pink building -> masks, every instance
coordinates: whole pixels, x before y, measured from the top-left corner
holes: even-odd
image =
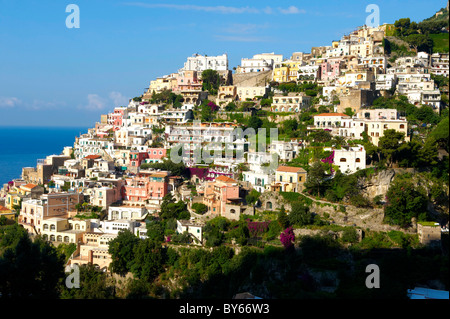
[[[122,125],[122,121],[125,115],[126,116],[127,116],[126,112],[126,108],[115,108],[113,113],[109,113],[107,117],[107,120],[108,124],[113,126],[114,131],[120,129],[120,128]]]
[[[225,205],[235,203],[236,201],[240,201],[239,192],[239,187],[238,183],[234,179],[224,176],[218,176],[214,182],[207,182],[204,193],[203,203],[208,206],[208,210],[214,214],[221,215],[225,210]]]
[[[184,75],[177,78],[177,87],[176,91],[181,91],[181,92],[189,90],[192,90],[197,91],[202,89],[202,80],[198,78],[197,71],[184,71]]]
[[[321,75],[321,80],[324,81],[330,81],[340,76],[341,71],[344,67],[344,63],[342,60],[338,59],[329,59],[321,64],[320,63]]]
[[[152,200],[162,200],[162,198],[168,194],[168,179],[169,173],[164,171],[157,172],[153,171],[140,171],[137,175],[132,178],[126,178],[125,195],[125,199],[130,202],[138,203],[143,204],[147,201]]]
[[[166,157],[167,153],[167,149],[163,148],[149,148],[147,152],[148,152],[147,162],[154,163],[156,163],[162,161],[162,159]]]
[[[135,168],[140,167],[144,160],[148,158],[149,154],[147,152],[131,151],[130,154],[130,164],[131,168]]]

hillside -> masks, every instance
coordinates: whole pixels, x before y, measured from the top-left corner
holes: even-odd
[[[407,17],[398,19],[392,26],[394,27],[386,35],[384,43],[385,51],[389,58],[389,62],[393,62],[397,57],[410,56],[415,55],[417,50],[430,53],[442,53],[449,52],[449,40],[448,38],[449,22],[448,8],[442,8],[432,16],[419,22],[412,21]]]
[[[425,22],[431,22],[448,21],[449,19],[449,13],[447,8],[442,8],[438,11],[434,14],[434,15],[429,18],[422,20]]]

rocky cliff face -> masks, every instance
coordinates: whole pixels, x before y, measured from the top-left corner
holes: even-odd
[[[390,185],[394,178],[396,173],[394,169],[387,169],[389,170],[384,170],[375,175],[370,179],[365,181],[364,190],[364,195],[371,199],[372,199],[376,196],[380,195],[384,197],[388,190]]]

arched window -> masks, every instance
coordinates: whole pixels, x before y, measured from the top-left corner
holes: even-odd
[[[230,212],[231,214],[235,214],[236,213],[235,209],[231,209]]]
[[[341,157],[340,162],[346,162],[346,158],[342,158]]]
[[[44,224],[43,226],[43,230],[48,230],[49,228],[48,224]]]
[[[53,224],[51,225],[50,226],[50,231],[55,231],[56,230],[56,226]]]
[[[60,242],[62,242],[62,236],[60,235],[57,236],[57,241]]]
[[[269,202],[266,203],[266,209],[271,210],[273,206],[272,204],[273,203],[269,201]]]
[[[50,241],[55,241],[55,235],[51,235],[50,237]]]
[[[356,158],[356,162],[358,163],[361,162],[360,158]]]

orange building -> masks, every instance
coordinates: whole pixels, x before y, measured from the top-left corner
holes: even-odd
[[[204,195],[203,202],[213,214],[221,215],[225,211],[225,207],[227,204],[240,203],[241,199],[239,196],[239,186],[236,180],[222,175],[216,178],[214,182],[207,182],[206,185]]]

